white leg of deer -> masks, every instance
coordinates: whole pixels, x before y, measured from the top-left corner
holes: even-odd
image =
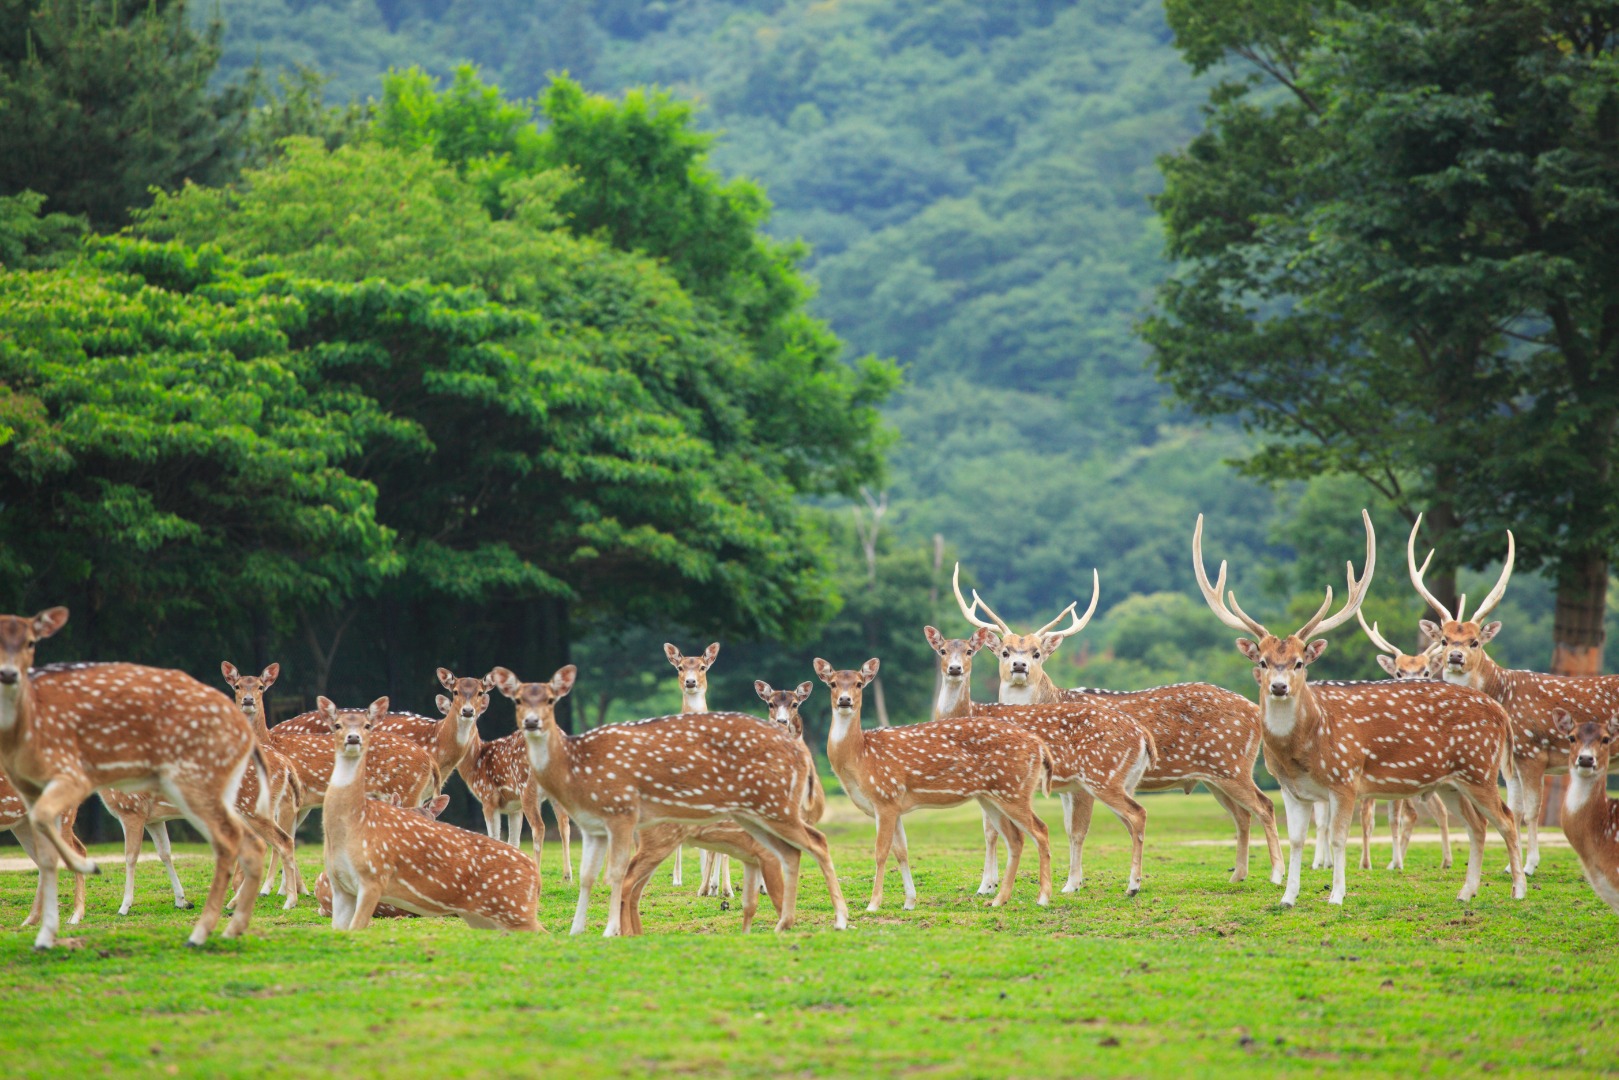
[[[1430,800],[1431,811],[1434,816],[1440,832],[1442,849],[1442,869],[1450,869],[1453,863],[1452,850],[1449,829],[1449,813],[1442,800]]]
[[[1064,813],[1064,827],[1068,835],[1070,854],[1070,872],[1061,892],[1068,893],[1079,891],[1084,879],[1082,855],[1084,843],[1088,833],[1094,808],[1094,798],[1088,791],[1071,792],[1060,795]]]
[[[1311,868],[1316,869],[1330,868],[1331,862],[1330,842],[1327,807],[1325,802],[1312,804],[1312,816],[1315,829],[1315,840],[1314,853]]]
[[[1285,812],[1287,818],[1289,843],[1287,881],[1281,903],[1285,908],[1295,905],[1300,890],[1302,857],[1314,808],[1313,802],[1297,797],[1283,787],[1282,792]]]
[[[1516,768],[1503,768],[1501,774],[1506,790],[1506,803],[1519,825],[1521,836],[1525,831],[1522,795],[1523,784]]]
[[[118,915],[128,915],[132,909],[135,891],[136,866],[143,841],[143,835],[139,825],[126,825],[124,829],[124,859],[126,872],[125,877],[122,901],[118,910]]]
[[[1446,786],[1437,791],[1447,808],[1462,816],[1467,825],[1469,833],[1469,854],[1464,884],[1457,897],[1458,901],[1467,902],[1475,896],[1480,886],[1482,874],[1483,851],[1485,838],[1483,824],[1476,814],[1464,813],[1462,806],[1463,795],[1452,787]]]
[[[997,839],[1001,836],[1003,827],[996,812],[986,807],[982,812],[983,831],[985,846],[985,862],[980,884],[977,890],[977,895],[989,895],[995,893],[1000,878],[996,854]]]
[[[1543,779],[1534,783],[1523,785],[1523,802],[1524,806],[1523,821],[1519,828],[1526,833],[1526,855],[1522,861],[1524,872],[1532,875],[1536,870],[1540,861],[1538,831],[1543,809],[1544,798]]]
[[[486,806],[483,811],[486,833],[491,839],[501,840],[503,816],[500,811],[491,809]]]
[[[672,884],[677,885],[683,885],[683,846],[679,846],[676,850],[673,862],[672,879]]]
[[[716,860],[719,864],[717,872],[720,884],[721,895],[727,898],[734,897],[735,893],[732,876],[730,855],[722,855]]]
[[[749,932],[758,907],[761,875],[756,866],[744,863],[742,889],[742,920],[744,933]]]
[[[12,832],[25,853],[38,867],[40,863],[32,830],[24,823],[20,823]],[[29,914],[20,925],[25,927],[39,924],[42,917],[42,901],[43,897],[42,878],[36,876],[36,887],[32,906]]]
[[[48,949],[54,947],[58,933],[60,916],[58,902],[58,854],[49,842],[38,842],[36,858],[40,874],[38,890],[41,913],[39,926],[34,943],[35,949]]]
[[[513,847],[520,847],[523,834],[523,812],[519,810],[507,814],[507,840]]]
[[[148,828],[158,855],[168,875],[174,899],[174,907],[181,909],[192,909],[195,905],[186,897],[183,885],[174,866],[171,843],[165,822],[159,822]]]
[[[1404,852],[1401,841],[1404,818],[1404,800],[1388,800],[1387,813],[1391,845],[1391,855],[1387,870],[1402,870]]]
[[[1328,799],[1328,822],[1333,874],[1332,890],[1329,896],[1329,903],[1341,905],[1344,901],[1346,890],[1347,846],[1349,832],[1355,817],[1356,800],[1353,795],[1345,797],[1333,792]]]
[[[894,850],[902,878],[905,899],[903,906],[905,910],[912,910],[916,907],[917,895],[908,858],[908,845],[902,819],[896,825]]]
[[[570,931],[574,936],[583,933],[586,925],[591,894],[606,856],[606,835],[585,831],[583,839],[583,850],[579,878],[579,896],[574,919]]]
[[[332,925],[334,929],[342,931],[350,928],[356,910],[357,896],[342,889],[333,880],[332,887]]]
[[[1371,846],[1371,834],[1375,824],[1375,813],[1376,799],[1367,798],[1361,801],[1361,823],[1362,827],[1360,869],[1371,870],[1370,850]]]

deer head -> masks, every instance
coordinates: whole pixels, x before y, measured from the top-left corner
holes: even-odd
[[[317,709],[336,737],[336,750],[339,756],[357,760],[363,753],[373,726],[388,714],[389,698],[381,697],[373,701],[364,711],[352,710],[339,712],[335,704],[328,698],[322,696],[317,698]]]
[[[516,703],[517,726],[527,736],[536,736],[558,728],[555,718],[556,704],[572,690],[577,674],[577,666],[569,664],[558,670],[549,682],[537,683],[523,683],[508,669],[497,667],[490,672],[494,687]]]
[[[848,730],[851,723],[857,724],[863,701],[862,691],[877,675],[881,662],[876,658],[869,659],[857,670],[836,670],[825,659],[815,658],[813,665],[817,675],[829,688],[832,700],[833,722],[833,737],[836,738]]]
[[[671,664],[677,669],[679,682],[684,696],[706,695],[707,683],[706,674],[717,658],[721,645],[714,641],[699,656],[691,657],[683,656],[677,648],[668,642],[664,644],[665,655]]]
[[[0,616],[0,686],[11,687],[19,685],[32,667],[36,643],[57,633],[69,618],[69,610],[64,607],[54,607],[41,612],[32,618],[8,615]]]
[[[439,667],[436,674],[442,686],[451,692],[451,696],[436,695],[435,703],[444,715],[455,717],[459,734],[465,735],[490,704],[489,691],[494,685],[493,672],[480,679],[469,677],[457,677],[447,668]]]
[[[1569,740],[1570,772],[1583,778],[1606,778],[1609,767],[1612,738],[1619,736],[1619,718],[1610,718],[1606,723],[1590,722],[1576,724],[1567,709],[1555,708],[1552,714],[1553,729]]]
[[[278,678],[280,670],[279,662],[270,664],[258,676],[242,675],[234,665],[227,661],[220,663],[223,677],[232,690],[239,708],[251,720],[263,709],[265,696]]]
[[[1423,575],[1434,555],[1431,549],[1419,568],[1415,560],[1415,541],[1423,516],[1419,514],[1408,539],[1408,569],[1413,586],[1426,603],[1443,618],[1441,624],[1425,619],[1420,624],[1423,632],[1432,640],[1445,680],[1456,683],[1468,683],[1486,660],[1483,648],[1501,629],[1500,621],[1485,623],[1485,618],[1500,603],[1511,575],[1515,559],[1515,540],[1511,531],[1507,531],[1508,549],[1499,580],[1469,618],[1465,612],[1466,596],[1459,597],[1454,615],[1424,586]]]
[[[1203,515],[1199,515],[1193,537],[1194,568],[1199,586],[1211,610],[1228,626],[1255,634],[1257,641],[1245,637],[1236,639],[1237,649],[1254,664],[1254,675],[1261,688],[1261,697],[1278,703],[1295,700],[1305,684],[1307,667],[1326,651],[1326,639],[1309,640],[1312,634],[1332,630],[1352,617],[1363,601],[1375,567],[1375,535],[1368,512],[1362,511],[1367,540],[1364,574],[1357,580],[1351,563],[1347,563],[1348,593],[1343,609],[1327,618],[1334,594],[1329,585],[1321,608],[1296,632],[1285,637],[1276,636],[1241,610],[1233,591],[1226,592],[1227,563],[1222,560],[1215,585],[1209,583],[1201,550]]]
[[[1099,597],[1099,573],[1093,568],[1093,596],[1084,617],[1076,615],[1077,601],[1071,604],[1049,623],[1030,634],[1020,635],[1013,633],[1005,622],[988,607],[974,589],[971,606],[965,601],[959,586],[959,562],[952,576],[954,593],[964,617],[978,629],[990,631],[985,643],[997,652],[1000,678],[1003,685],[1021,689],[1047,682],[1042,666],[1064,641],[1082,631],[1095,613]],[[1060,630],[1053,630],[1066,617],[1071,619],[1070,625]],[[976,614],[981,608],[991,621],[987,622]]]
[[[928,625],[923,628],[925,638],[939,657],[938,664],[938,674],[949,683],[958,683],[970,679],[972,667],[972,657],[995,638],[993,631],[983,627],[978,627],[970,637],[963,639],[947,639],[935,627]]]
[[[1362,611],[1356,609],[1356,617],[1367,636],[1381,652],[1377,657],[1378,663],[1389,676],[1397,681],[1426,681],[1438,677],[1439,662],[1436,648],[1431,646],[1427,651],[1414,655],[1404,653],[1381,636],[1376,623],[1367,624]]]
[[[793,690],[775,690],[764,680],[756,680],[754,687],[759,697],[766,703],[770,719],[790,729],[795,736],[803,736],[803,726],[799,711],[801,705],[811,695],[813,687],[809,681],[802,682]]]

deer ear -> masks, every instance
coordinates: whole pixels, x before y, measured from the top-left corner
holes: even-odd
[[[1239,652],[1252,663],[1257,665],[1262,659],[1262,654],[1257,644],[1249,639],[1245,638],[1239,638],[1234,641]]]
[[[441,713],[448,714],[451,708],[452,703],[450,698],[442,694],[435,696],[435,704]]]
[[[1388,675],[1392,677],[1397,675],[1397,667],[1394,659],[1384,654],[1378,654],[1376,658],[1379,665]]]
[[[1610,738],[1619,737],[1619,716],[1610,718],[1608,722],[1606,728]]]
[[[444,689],[453,691],[455,687],[455,677],[453,673],[450,669],[443,667],[436,668],[436,675]]]
[[[863,683],[868,684],[876,678],[880,665],[880,660],[877,658],[871,658],[863,664],[859,670]]]
[[[1501,621],[1494,621],[1481,628],[1479,638],[1481,644],[1489,642],[1495,637],[1502,627]]]
[[[330,699],[324,696],[318,696],[316,700],[317,711],[324,713],[336,713],[336,708],[335,703]]]
[[[491,680],[494,687],[509,698],[515,698],[520,682],[511,670],[498,666],[490,670],[487,677]]]
[[[550,682],[553,692],[559,697],[567,695],[574,686],[577,674],[577,666],[569,664],[557,671]]]
[[[832,678],[835,674],[835,670],[830,663],[821,658],[817,657],[813,659],[813,668],[818,678],[824,683],[830,685]]]
[[[808,681],[803,681],[795,688],[794,695],[797,702],[801,704],[810,697],[813,691],[813,684]]]
[[[492,670],[480,679],[480,684],[483,691],[486,692],[495,686],[495,679],[494,670]]]
[[[1001,648],[1002,642],[999,636],[996,632],[982,628],[981,631],[985,636],[985,643],[987,647],[997,651]]]
[[[44,639],[56,634],[69,619],[69,611],[66,607],[58,606],[43,611],[36,615],[32,622],[32,631],[36,639]]]
[[[1419,627],[1422,633],[1431,641],[1435,643],[1440,643],[1443,639],[1443,634],[1440,625],[1430,620],[1423,619],[1419,623]]]
[[[762,680],[755,680],[754,687],[756,694],[763,700],[768,701],[772,691],[771,686],[766,682]]]
[[[1553,728],[1563,734],[1568,735],[1572,734],[1574,727],[1572,715],[1565,709],[1558,707],[1553,709],[1551,715]]]
[[[429,817],[438,818],[448,806],[450,798],[447,794],[440,794],[425,804],[423,808]]]
[[[1327,650],[1328,642],[1323,638],[1319,638],[1312,641],[1305,647],[1303,655],[1304,662],[1308,665],[1314,663]]]
[[[926,625],[923,629],[924,635],[930,646],[936,650],[940,650],[944,648],[945,639],[938,629],[930,625]]]
[[[1041,640],[1041,648],[1044,654],[1048,657],[1056,652],[1065,639],[1058,635],[1046,635]]]
[[[390,702],[386,695],[375,700],[368,706],[367,713],[369,718],[374,721],[383,718],[388,712]]]
[[[974,653],[991,644],[995,637],[992,631],[985,628],[978,628],[968,640],[968,653]]]
[[[228,685],[235,689],[240,677],[238,670],[233,664],[228,661],[221,662],[221,671],[224,678]]]
[[[278,678],[281,668],[280,663],[276,662],[268,665],[261,673],[260,677],[263,690],[268,690],[275,682]]]
[[[708,645],[704,651],[703,658],[705,665],[712,665],[716,660],[720,650],[720,642],[713,642]]]
[[[678,649],[670,643],[664,643],[663,647],[666,657],[671,664],[678,666],[683,656]]]

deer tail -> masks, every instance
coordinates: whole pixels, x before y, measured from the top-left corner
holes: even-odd
[[[1146,754],[1149,767],[1158,764],[1160,759],[1156,742],[1151,732],[1143,729],[1143,748]]]
[[[1050,796],[1055,764],[1049,749],[1043,740],[1039,742],[1041,762],[1040,779],[1040,794]]]
[[[251,755],[258,783],[255,813],[261,818],[267,819],[271,814],[269,796],[269,777],[266,762],[261,748],[255,739],[252,746]]]

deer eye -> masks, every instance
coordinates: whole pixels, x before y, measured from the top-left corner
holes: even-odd
[[[1295,662],[1294,667],[1296,670],[1301,669],[1305,666],[1303,660],[1299,660]]]
[[[1005,649],[1002,653],[1003,658],[1009,658],[1010,654],[1010,649]]]
[[[1469,643],[1470,647],[1475,648],[1479,647],[1479,641],[1475,639]]]
[[[373,725],[369,720],[363,726],[365,730],[371,730]]]
[[[1040,652],[1036,649],[1032,654],[1032,659],[1040,659]]]

